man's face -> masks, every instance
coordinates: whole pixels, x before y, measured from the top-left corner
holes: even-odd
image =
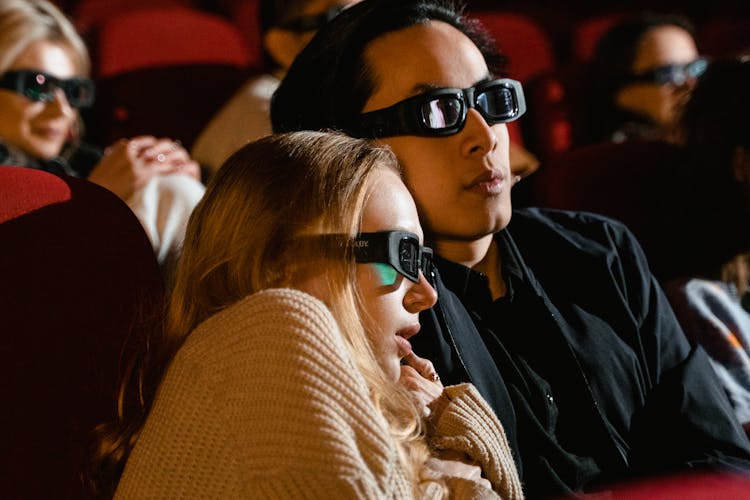
[[[271,35],[271,39],[265,37],[264,43],[276,62],[285,71],[290,67],[293,61],[315,35],[317,29],[312,29],[301,31],[287,29],[283,29],[285,34],[280,41],[278,36]],[[301,19],[314,19],[318,16],[334,8],[343,9],[350,7],[362,0],[312,0],[307,2],[295,18],[298,22]]]
[[[436,241],[472,241],[502,229],[508,224],[511,214],[509,156],[509,141],[505,124],[489,126],[476,110],[469,108],[465,127],[455,135],[444,137],[397,136],[382,139],[397,155],[404,169],[404,179],[418,206],[422,223]],[[369,44],[365,52],[365,60],[375,77],[376,89],[361,111],[369,112],[390,106],[406,98],[436,88],[468,88],[490,76],[483,56],[471,40],[455,28],[443,22],[431,21],[382,36]]]

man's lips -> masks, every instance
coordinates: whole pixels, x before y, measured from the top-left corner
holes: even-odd
[[[505,183],[505,178],[501,172],[493,170],[485,172],[475,178],[468,184],[467,189],[470,191],[477,192],[483,194],[498,194],[503,190]]]

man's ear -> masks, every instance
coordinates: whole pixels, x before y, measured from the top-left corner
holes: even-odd
[[[304,46],[305,41],[303,36],[295,32],[274,27],[267,30],[263,36],[262,42],[267,52],[272,58],[283,70],[287,70],[291,65],[294,59]]]

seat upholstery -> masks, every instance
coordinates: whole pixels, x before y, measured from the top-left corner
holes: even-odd
[[[3,402],[0,424],[6,430],[0,448],[0,490],[5,498],[86,498],[80,478],[85,462],[90,431],[97,423],[114,418],[118,374],[126,338],[156,319],[160,311],[164,290],[156,259],[142,227],[127,206],[109,191],[81,179],[57,177],[46,172],[18,167],[0,167],[0,370],[0,398]]]
[[[229,65],[246,68],[250,61],[245,40],[238,28],[226,19],[194,9],[176,6],[172,7],[157,7],[130,11],[114,16],[103,23],[98,31],[98,40],[95,45],[98,59],[95,76],[106,77],[142,68],[184,64],[216,64]]]

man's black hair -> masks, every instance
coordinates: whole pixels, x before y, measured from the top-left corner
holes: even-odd
[[[334,129],[350,132],[347,127],[359,114],[375,88],[374,76],[364,62],[364,51],[369,43],[385,34],[434,20],[448,23],[469,37],[483,54],[491,72],[499,75],[505,60],[498,52],[492,39],[476,21],[463,17],[463,7],[452,0],[366,0],[347,9],[322,28],[296,59],[272,99],[271,112],[272,125],[275,132]]]

